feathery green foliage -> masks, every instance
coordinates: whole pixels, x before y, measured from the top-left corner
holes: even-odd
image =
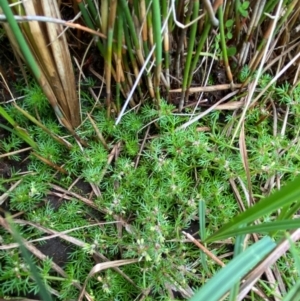
[[[0,126],[6,131],[0,151],[6,165],[19,160],[18,168],[26,166],[28,174],[14,168],[0,180],[1,206],[5,201],[6,209],[20,215],[14,219],[19,234],[40,249],[47,243],[47,235],[61,235],[49,242],[55,244],[55,239],[66,246],[67,257],[60,265],[63,271],[54,267],[55,257],[42,261],[33,255],[26,261],[21,255],[10,233],[1,227],[0,274],[0,298],[24,298],[30,293],[37,293],[42,288],[34,279],[28,265],[28,261],[36,266],[54,300],[78,299],[83,283],[87,280],[86,292],[93,300],[173,300],[184,298],[218,300],[228,292],[230,301],[237,299],[243,284],[240,280],[286,238],[286,230],[300,227],[296,214],[299,210],[299,104],[300,88],[295,65],[297,58],[296,27],[300,11],[295,9],[296,1],[227,1],[223,3],[207,1],[98,1],[86,0],[61,5],[70,13],[70,8],[81,12],[83,21],[89,29],[91,42],[84,54],[70,42],[82,66],[79,77],[82,122],[75,131],[53,103],[56,115],[72,136],[55,119],[39,86],[31,82],[27,88],[23,82],[15,85],[17,92],[25,96],[23,100],[0,105],[0,114],[9,123]],[[287,291],[286,301],[297,297],[299,260],[296,246],[276,263]],[[99,271],[90,277],[96,264],[100,262],[138,258],[138,263]],[[200,235],[201,242],[211,253],[205,252],[186,239],[182,231]],[[275,287],[261,281],[255,285],[268,296],[279,294]],[[103,80],[106,94],[95,95],[99,79]],[[65,90],[68,107],[78,99]],[[221,268],[212,255],[220,258],[227,267]],[[33,148],[22,155],[23,142]],[[71,28],[76,25],[60,20],[61,24]],[[255,300],[262,298],[251,292],[248,296]],[[84,79],[85,73],[101,75]],[[98,63],[103,61],[104,75],[99,69]],[[284,77],[280,73],[286,66],[290,66]]]

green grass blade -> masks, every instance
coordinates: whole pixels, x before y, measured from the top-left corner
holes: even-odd
[[[278,214],[277,220],[287,220],[292,219],[292,218],[298,211],[300,207],[300,203],[298,202],[295,203],[291,205],[289,203],[287,206],[283,207],[279,215]],[[275,233],[270,233],[270,237],[271,236],[275,235]]]
[[[129,30],[130,38],[132,39],[133,43],[133,49],[139,50],[140,48],[138,37],[137,37],[134,24],[133,19],[130,13],[126,0],[120,0],[119,2],[119,6],[120,4],[126,21],[123,23],[127,23],[126,26],[128,26]],[[127,46],[129,46],[128,43]],[[125,24],[124,25],[125,27]]]
[[[205,240],[206,236],[206,221],[205,217],[206,213],[206,205],[204,200],[200,200],[199,203],[199,218],[200,236],[201,240]]]
[[[166,28],[163,34],[164,36],[163,42],[164,44],[164,66],[166,77],[167,84],[166,88],[168,92],[170,88],[170,55],[169,51],[170,46],[169,35],[169,26],[166,26]],[[169,3],[169,1],[162,1],[161,8],[162,13],[163,23],[166,22],[167,18]],[[149,52],[146,53],[146,57]]]
[[[13,126],[16,126],[17,124],[11,116],[0,106],[0,115],[8,122]]]
[[[94,22],[95,22],[96,25],[97,23],[97,27],[100,26],[99,21],[99,17],[98,12],[94,3],[92,0],[87,0],[88,7]]]
[[[241,233],[246,228],[240,229],[237,228],[241,225],[250,223],[264,216],[272,213],[281,208],[298,200],[300,195],[300,175],[295,180],[289,183],[284,187],[270,196],[260,201],[252,207],[248,209],[244,212],[240,214],[207,239],[206,241],[209,242],[219,239],[219,237],[228,237],[228,233]],[[276,228],[274,223],[273,228]],[[262,226],[261,224],[257,227]],[[283,226],[286,221],[284,221]]]
[[[294,242],[290,239],[290,234],[288,233],[285,235],[288,237],[291,248],[290,246],[290,250],[289,250],[292,255],[294,259],[295,267],[296,268],[298,273],[298,277],[300,277],[300,258],[299,253],[297,247]]]
[[[30,136],[28,132],[23,128],[19,126],[17,126],[14,128],[16,131],[17,135],[29,145],[33,148],[36,149],[38,149],[38,145],[35,142]]]
[[[222,269],[205,284],[189,301],[200,301],[202,300],[217,301],[227,292],[264,258],[268,253],[274,249],[276,245],[270,237],[265,237],[247,249],[241,254],[232,260],[227,266]]]
[[[71,145],[64,140],[53,133],[45,126],[33,116],[26,111],[24,110],[16,104],[14,104],[15,108],[25,116],[32,122],[42,129],[44,131],[50,136],[54,139],[59,143],[67,147],[67,148],[71,148]],[[25,140],[28,144],[28,141],[24,138],[28,139],[30,138],[31,139],[29,135],[27,134],[26,130],[23,129],[18,126],[16,126],[15,129],[22,134],[22,137],[21,138]],[[37,146],[33,147],[36,148],[37,148]]]
[[[78,6],[82,14],[84,21],[87,25],[90,28],[94,30],[95,30],[95,27],[91,18],[90,17],[90,16],[83,2],[81,1],[79,1],[78,4]]]
[[[23,140],[29,145],[33,148],[36,149],[38,148],[37,144],[35,142],[30,136],[27,131],[19,126],[18,125],[10,115],[0,106],[0,115],[10,123],[14,128],[14,132]],[[3,125],[1,125],[2,128],[7,128]]]
[[[155,90],[157,102],[160,103],[160,78],[162,66],[161,67],[162,61],[162,45],[161,26],[162,28],[161,22],[161,18],[160,5],[159,0],[153,0],[152,5],[153,28],[153,35],[155,46],[156,44],[155,51],[155,60],[156,64],[155,73]]]
[[[234,258],[235,258],[244,251],[244,245],[245,235],[238,235],[235,242],[234,249]],[[239,291],[240,283],[238,282],[231,288],[230,292],[229,301],[235,301]]]
[[[122,47],[124,31],[123,30],[123,14],[122,14],[120,6],[117,6],[117,13],[118,17],[116,22],[117,36],[116,54],[117,58],[116,73],[116,95],[115,100],[116,98],[116,104],[118,113],[120,112],[121,106],[120,100],[121,88],[121,72],[122,64],[121,66],[122,58]]]
[[[156,59],[156,64],[157,66],[161,65],[162,59],[162,46],[161,27],[162,27],[161,22],[161,18],[160,5],[158,0],[154,0],[152,4],[153,24],[153,31],[154,41],[156,45],[155,53]]]
[[[221,46],[222,50],[222,54],[225,67],[227,76],[230,82],[231,84],[233,80],[233,79],[229,64],[228,58],[226,41],[225,37],[225,33],[223,15],[223,10],[221,5],[218,10],[218,13],[220,28]]]
[[[293,215],[297,213],[297,212],[300,208],[300,204],[298,202],[296,203],[291,206],[286,206],[285,210],[282,210],[279,216],[278,215],[278,219],[284,220],[282,219],[288,219],[292,217]]]
[[[78,6],[82,14],[84,21],[88,27],[94,30],[96,30],[96,29],[84,4],[80,1],[79,3],[78,1]],[[104,55],[105,51],[104,50],[103,44],[101,43],[99,39],[96,39],[96,44],[101,54]]]
[[[31,69],[36,78],[39,79],[41,75],[40,69],[39,68],[33,55],[32,54],[30,49],[16,21],[7,1],[8,0],[2,0],[4,1],[0,1],[0,5],[5,15],[13,33],[20,48],[24,56],[24,57]]]
[[[293,283],[292,288],[289,289],[288,293],[284,296],[283,301],[296,301],[300,300],[300,279],[299,279],[295,282],[297,283]],[[288,237],[290,245],[290,249],[289,250],[293,257],[294,261],[294,265],[297,270],[298,274],[298,278],[299,278],[300,272],[300,258],[298,252],[299,254],[297,247],[293,241],[289,239],[289,233],[286,233],[287,238]]]
[[[182,86],[183,94],[187,89],[188,81],[191,71],[191,64],[196,37],[197,30],[198,26],[198,22],[196,22],[191,25],[191,29],[189,35],[189,39],[187,53],[184,71]],[[192,20],[194,20],[198,17],[199,9],[199,1],[194,1],[192,17]],[[181,107],[180,110],[182,109]]]
[[[216,235],[216,239],[218,240],[239,235],[251,233],[256,233],[267,234],[272,233],[277,231],[295,229],[300,227],[300,218],[298,218],[294,220],[283,220],[265,223],[260,224],[237,229],[232,229],[222,232],[222,234]]]
[[[19,244],[19,247],[22,255],[25,261],[28,265],[33,278],[36,282],[40,290],[39,293],[43,301],[52,301],[52,300],[51,296],[44,283],[39,273],[38,272],[37,268],[31,258],[27,250],[22,241],[22,239],[18,232],[14,226],[12,219],[9,215],[7,219],[7,220],[12,231],[12,235],[17,243]]]
[[[112,55],[113,49],[113,38],[115,22],[116,16],[117,4],[116,0],[112,0],[111,2],[110,0],[109,17],[107,35],[107,40],[105,58],[105,68],[106,90],[106,98],[107,112],[108,116],[110,116],[111,110],[111,103],[112,97],[111,93],[112,75],[112,61],[113,53]]]
[[[210,31],[211,27],[211,25],[209,21],[207,20],[204,26],[204,29],[202,33],[201,34],[200,40],[199,40],[195,54],[193,55],[193,59],[191,65],[188,81],[187,87],[189,88],[192,82],[193,77],[193,73],[199,63],[199,57],[206,41],[207,41],[208,35]]]
[[[297,280],[297,281],[290,290],[284,298],[283,301],[299,301],[300,299],[300,279]]]
[[[199,203],[199,229],[201,241],[204,241],[206,237],[206,218],[205,220],[206,212],[206,205],[204,200],[200,200]],[[209,273],[208,265],[207,264],[207,260],[206,256],[204,252],[200,251],[201,253],[201,262],[204,270],[208,273]]]

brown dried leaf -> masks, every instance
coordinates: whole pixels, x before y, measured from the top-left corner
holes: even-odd
[[[245,140],[245,136],[244,123],[243,121],[241,128],[239,140],[239,145],[242,162],[246,173],[248,185],[249,195],[250,199],[250,203],[254,202],[253,201],[252,196],[252,188],[250,171],[248,161],[247,150]]]
[[[97,264],[92,268],[87,277],[83,285],[78,301],[81,301],[83,297],[88,280],[96,274],[106,269],[113,268],[138,262],[138,259],[129,259],[125,260],[119,260],[101,263]]]

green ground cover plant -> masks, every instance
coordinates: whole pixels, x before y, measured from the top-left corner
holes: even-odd
[[[143,105],[138,115],[133,111],[127,113],[118,127],[114,125],[114,120],[106,116],[106,110],[96,108],[77,133],[89,141],[89,146],[83,149],[76,145],[72,136],[66,136],[65,130],[54,121],[55,115],[49,113],[49,104],[41,99],[38,118],[50,131],[71,144],[72,148],[68,149],[26,118],[10,103],[4,109],[18,121],[19,126],[27,129],[27,133],[37,144],[37,148],[29,155],[27,168],[28,174],[23,175],[19,170],[12,170],[11,180],[2,180],[2,192],[6,191],[6,184],[21,178],[21,183],[10,193],[9,210],[13,212],[23,212],[17,228],[21,236],[29,242],[41,238],[48,230],[61,232],[70,231],[69,235],[83,243],[79,246],[69,241],[68,245],[73,245],[64,264],[65,276],[58,275],[51,270],[51,258],[43,261],[32,258],[39,270],[46,287],[61,300],[77,299],[79,288],[71,284],[84,282],[93,266],[93,257],[100,253],[110,260],[135,258],[139,262],[121,268],[130,280],[112,270],[108,270],[88,280],[86,291],[97,300],[109,300],[116,297],[120,300],[132,300],[144,293],[146,300],[168,300],[175,291],[186,297],[192,297],[192,291],[198,288],[221,268],[212,259],[201,258],[199,249],[192,244],[186,242],[183,233],[205,216],[205,222],[200,230],[203,239],[208,238],[225,224],[230,222],[240,211],[229,181],[234,180],[247,187],[247,176],[242,160],[238,143],[231,144],[226,135],[226,130],[238,119],[229,111],[217,110],[182,131],[180,127],[190,119],[190,114],[177,114],[174,106],[162,100],[160,111],[151,105]],[[253,200],[257,202],[273,191],[273,187],[262,186],[268,179],[280,175],[283,184],[295,179],[299,172],[298,145],[289,143],[298,135],[299,128],[291,126],[286,127],[284,135],[274,135],[273,129],[274,119],[264,113],[265,104],[265,102],[249,111],[245,125],[247,130],[248,168],[251,179]],[[3,296],[24,296],[29,293],[37,293],[39,288],[18,249],[13,248],[9,250],[1,250],[1,291]],[[100,193],[91,203],[74,196],[64,197],[55,205],[49,199],[52,192],[60,188],[67,191],[76,178],[99,187]],[[278,105],[289,106],[300,92],[299,86],[289,95],[289,85],[273,86],[267,92]],[[36,102],[31,100],[41,94],[37,85],[24,90],[24,100],[17,104],[31,114],[35,114]],[[1,150],[4,154],[20,149],[22,142],[14,131],[4,139]],[[233,251],[234,241],[230,240],[210,248],[216,257]],[[294,102],[290,112],[294,125],[299,123],[299,104]],[[2,243],[8,245],[14,241],[10,234],[1,230]],[[85,117],[90,111],[90,99],[84,94],[86,105],[83,111]],[[271,79],[267,74],[260,79],[261,87],[265,86]],[[262,217],[261,222],[274,221],[275,215],[269,214]],[[277,124],[278,131],[283,130],[285,119],[278,119]],[[8,159],[19,161],[25,158],[17,154]],[[92,120],[104,140],[100,140],[90,120]],[[204,203],[205,212],[198,211],[200,202]],[[225,264],[231,260],[232,254],[222,259]],[[74,187],[73,192],[82,195],[80,188]],[[281,231],[273,237],[278,240],[283,236]],[[285,280],[288,287],[293,276]],[[241,195],[246,192],[238,188]],[[37,247],[45,242],[39,241]],[[113,160],[109,160],[114,151]],[[247,207],[246,201],[241,205]]]
[[[0,298],[28,300],[184,300],[270,300],[299,301],[299,240],[300,236],[299,209],[300,182],[299,171],[299,57],[299,24],[300,8],[297,0],[242,1],[238,0],[217,1],[140,0],[16,1],[0,0],[0,102]]]

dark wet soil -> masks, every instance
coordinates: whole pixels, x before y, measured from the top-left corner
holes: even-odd
[[[65,243],[60,239],[56,237],[49,240],[46,240],[43,244],[37,245],[36,246],[41,252],[50,258],[59,266],[63,268],[66,263],[68,259],[68,255],[72,250],[72,246]]]

